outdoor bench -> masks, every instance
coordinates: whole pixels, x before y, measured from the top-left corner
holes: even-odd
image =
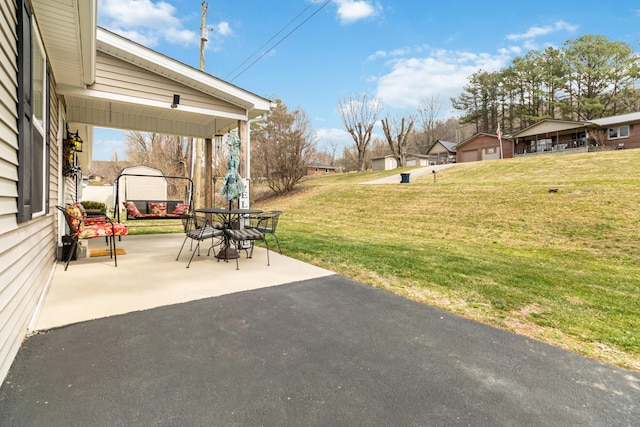
[[[183,215],[188,214],[189,209],[189,205],[180,200],[128,200],[123,203],[127,213],[127,220],[144,220],[167,219],[181,219]]]

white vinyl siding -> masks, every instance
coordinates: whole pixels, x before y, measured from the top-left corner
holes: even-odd
[[[5,377],[17,352],[28,331],[28,326],[34,315],[39,300],[50,279],[55,263],[56,245],[54,215],[46,213],[38,218],[19,224],[17,220],[18,145],[17,74],[17,40],[16,27],[17,17],[14,3],[0,2],[0,103],[0,266],[0,370],[0,380]],[[52,152],[57,149],[57,144],[52,141]],[[56,179],[47,178],[51,184]]]
[[[175,93],[180,94],[180,105],[184,105],[239,114],[246,114],[245,110],[222,100],[216,99],[208,95],[186,86],[182,86],[177,93],[175,81],[169,79],[143,69],[125,61],[120,60],[99,51],[96,60],[96,82],[89,89],[100,91],[143,98],[167,103],[167,105],[171,104]]]

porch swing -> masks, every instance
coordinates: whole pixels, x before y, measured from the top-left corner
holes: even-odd
[[[126,209],[126,221],[165,220],[177,219],[181,220],[193,210],[193,183],[190,177],[165,175],[158,169],[142,166],[124,168],[117,176],[114,182],[114,212],[117,222],[121,222],[121,208]],[[176,182],[170,199],[167,190],[169,180]],[[182,187],[184,196],[180,198],[175,197],[178,187]]]

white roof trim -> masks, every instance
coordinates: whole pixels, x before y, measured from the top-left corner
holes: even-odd
[[[598,126],[607,126],[615,124],[621,124],[633,122],[640,122],[640,112],[635,112],[627,114],[614,116],[598,119],[590,120],[589,122],[594,124]]]
[[[104,29],[97,27],[97,33],[98,49],[108,54],[136,65],[180,83],[202,91],[213,96],[249,110],[255,109],[269,111],[272,106],[272,102],[187,65],[145,47]]]
[[[85,1],[80,0],[78,3],[79,29],[80,27],[79,35],[82,52],[81,54],[82,58],[83,76],[85,84],[90,85],[95,82],[96,74],[96,39],[97,17],[97,5],[95,0]]]

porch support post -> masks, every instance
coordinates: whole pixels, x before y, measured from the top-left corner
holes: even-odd
[[[240,139],[241,143],[241,148],[240,157],[241,159],[239,167],[239,173],[242,178],[247,179],[248,177],[250,154],[249,156],[250,151],[248,133],[248,121],[244,120],[238,120],[238,135]]]
[[[212,139],[210,138],[205,138],[204,142],[205,154],[205,158],[204,183],[205,203],[205,207],[208,208],[213,207],[212,199],[213,201],[212,176],[213,160]]]

